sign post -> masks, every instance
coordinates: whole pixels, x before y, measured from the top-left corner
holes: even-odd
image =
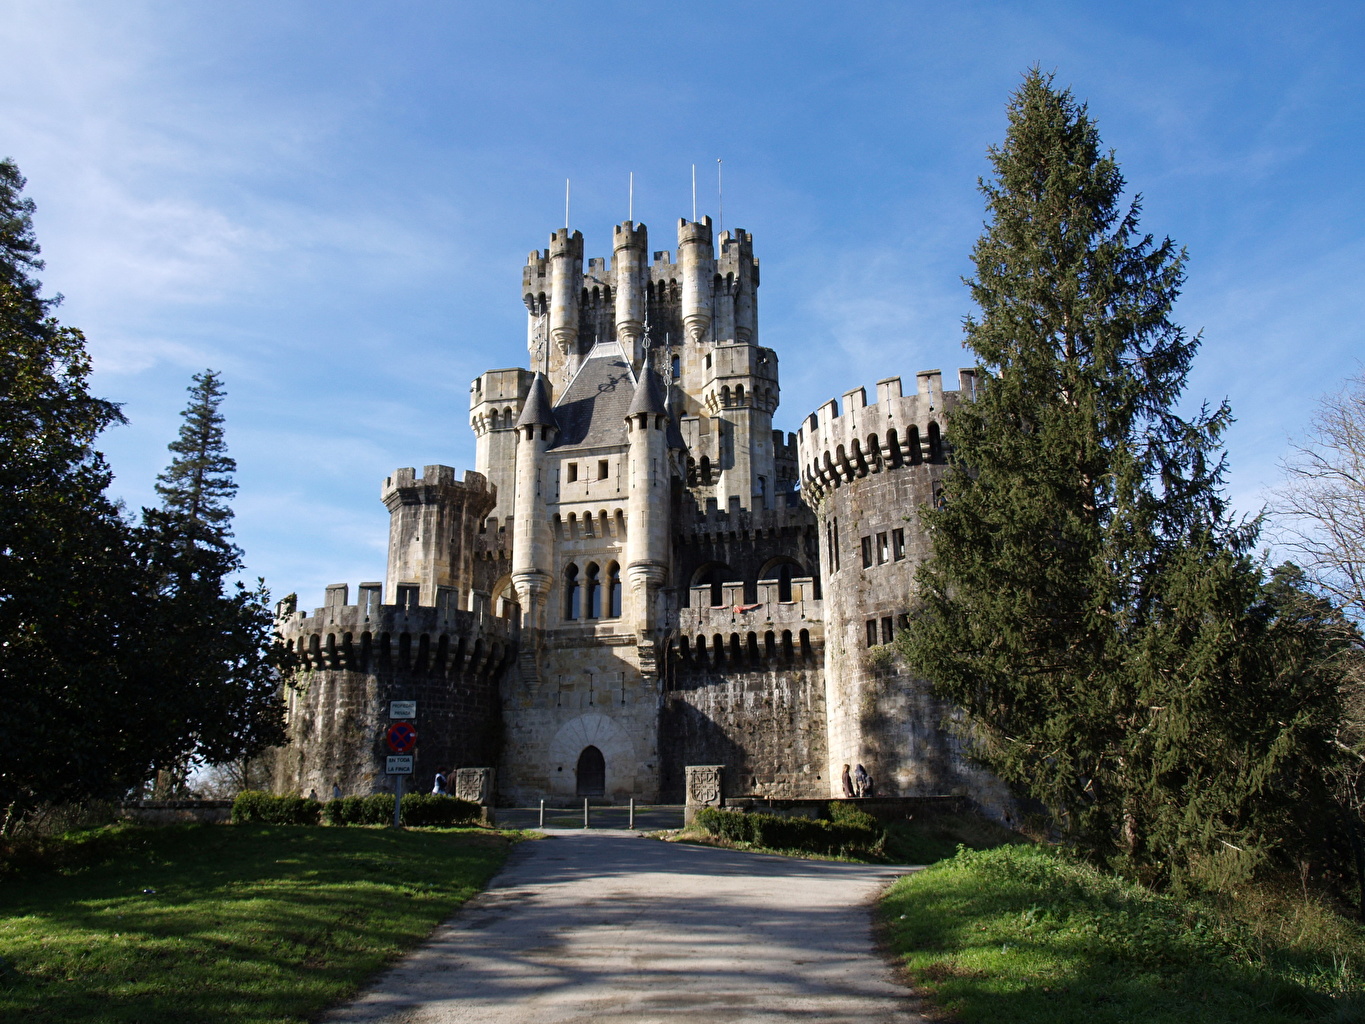
[[[386,773],[395,778],[395,796],[393,828],[401,828],[401,803],[405,777],[413,773],[414,759],[412,753],[417,741],[417,733],[413,725],[406,721],[395,721],[386,731],[386,742],[393,755],[386,757]],[[390,703],[392,717],[394,705],[409,705],[401,709],[415,711],[415,702],[395,702]]]

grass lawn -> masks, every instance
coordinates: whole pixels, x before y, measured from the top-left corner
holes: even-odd
[[[387,961],[421,940],[461,903],[482,889],[503,862],[514,837],[479,830],[334,828],[295,826],[190,826],[152,827],[115,826],[71,840],[89,845],[91,856],[62,858],[85,866],[18,873],[0,883],[0,1020],[44,1022],[231,1022],[235,1024],[300,1021],[352,993]]]
[[[1365,930],[1312,903],[1236,904],[1232,910],[1161,895],[1064,859],[1044,847],[1011,845],[984,851],[966,851],[898,881],[882,900],[883,937],[915,982],[949,1018],[969,1024],[1092,1024],[1192,1022],[1251,1024],[1365,1021],[1365,999],[1359,990],[1365,977]]]

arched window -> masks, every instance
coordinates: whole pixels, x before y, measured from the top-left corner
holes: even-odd
[[[570,564],[565,573],[564,594],[565,598],[564,611],[564,617],[568,620],[575,620],[579,618],[581,613],[580,600],[580,589],[578,579],[579,569],[575,564]]]
[[[929,458],[931,463],[938,463],[943,460],[941,439],[939,425],[935,422],[931,421],[928,426]]]
[[[707,486],[711,484],[711,464],[708,456],[702,456],[699,466],[699,475],[702,486]]]
[[[605,760],[601,751],[595,746],[589,745],[583,749],[578,760],[576,771],[576,794],[581,797],[605,796]]]
[[[620,617],[622,613],[622,595],[619,565],[613,561],[608,567],[607,590],[607,598],[606,602],[607,616],[613,618]]]
[[[599,577],[599,566],[595,563],[590,563],[586,570],[586,589],[585,618],[596,619],[601,617],[601,585]]]

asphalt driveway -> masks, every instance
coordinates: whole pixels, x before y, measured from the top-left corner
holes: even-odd
[[[871,905],[880,889],[904,869],[754,855],[645,839],[628,832],[565,830],[518,845],[488,891],[468,903],[424,945],[379,978],[359,999],[324,1018],[332,1022],[563,1024],[603,1021],[771,1024],[800,1021],[806,1024],[921,1022],[915,998],[893,979],[890,968],[872,944]]]

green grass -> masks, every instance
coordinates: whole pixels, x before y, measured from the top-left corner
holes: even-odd
[[[1197,1022],[1249,1024],[1365,1020],[1365,1001],[1358,982],[1365,977],[1365,938],[1360,927],[1307,900],[1291,913],[1289,901],[1222,905],[1162,895],[1063,858],[1054,851],[1036,846],[1008,845],[985,851],[966,851],[898,881],[881,901],[884,940],[936,1007],[962,1024],[1073,1024]]]
[[[117,826],[70,839],[54,870],[25,869],[0,881],[0,1020],[43,1022],[226,1022],[237,1024],[302,1021],[351,994],[383,964],[421,940],[460,904],[481,889],[504,860],[512,837],[474,830],[406,830],[243,825],[147,828]]]

